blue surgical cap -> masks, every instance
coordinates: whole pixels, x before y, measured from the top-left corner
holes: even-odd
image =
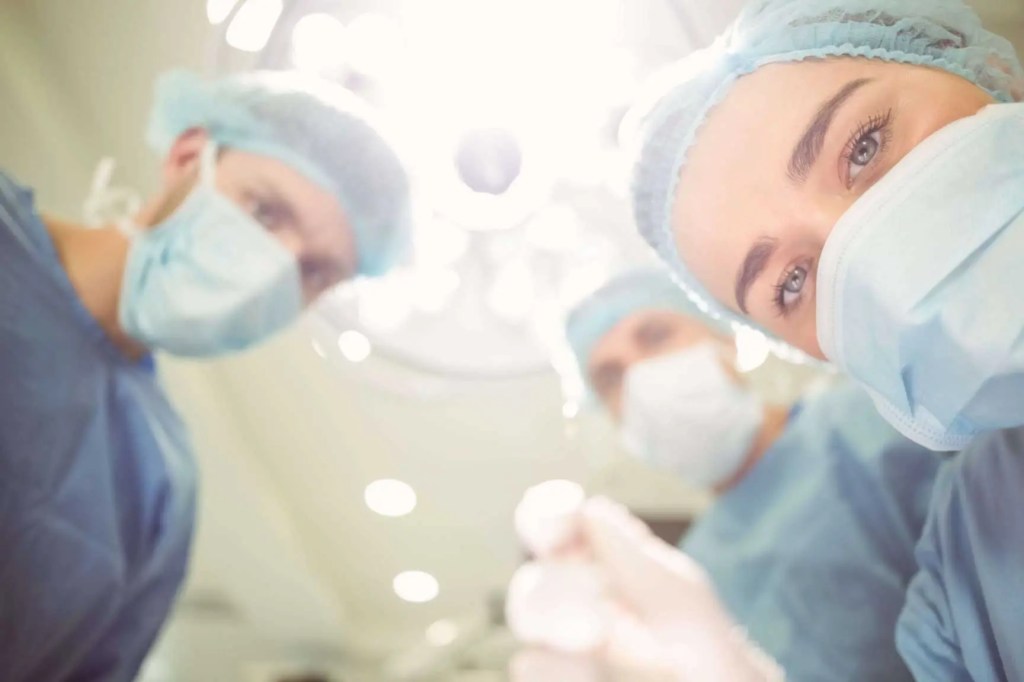
[[[711,110],[726,97],[737,80],[765,65],[839,56],[868,58],[936,68],[958,75],[981,87],[1001,103],[1024,100],[1024,72],[1010,42],[985,30],[976,14],[959,0],[754,0],[716,43],[683,60],[660,79],[660,91],[636,118],[640,122],[634,151],[633,206],[638,230],[688,290],[711,307],[714,313],[737,322],[741,319],[712,298],[684,264],[675,246],[670,218],[681,172],[699,129]]]
[[[203,128],[218,145],[278,159],[333,194],[338,199],[354,232],[359,274],[372,276],[382,274],[403,257],[411,238],[410,182],[394,149],[370,120],[366,107],[355,95],[339,85],[307,75],[289,72],[250,72],[209,82],[185,71],[172,71],[159,79],[147,139],[156,150],[164,154],[181,134],[192,128]]]
[[[580,381],[587,390],[591,390],[587,376],[587,367],[592,351],[603,336],[624,319],[634,313],[644,310],[671,310],[703,322],[718,333],[729,335],[731,331],[725,322],[707,317],[700,302],[693,300],[671,277],[663,267],[655,266],[634,269],[614,277],[581,301],[569,312],[566,322],[566,339],[574,354]]]

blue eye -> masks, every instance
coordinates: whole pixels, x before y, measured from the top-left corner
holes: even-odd
[[[891,125],[894,113],[890,110],[885,115],[873,117],[862,125],[858,129],[850,138],[842,154],[842,161],[841,174],[847,187],[851,187],[864,170],[874,162],[885,149],[892,135]]]
[[[870,164],[877,154],[882,144],[882,135],[881,131],[876,131],[864,137],[858,142],[850,156],[849,163],[850,165],[848,178],[852,181]]]
[[[779,313],[784,315],[791,311],[801,300],[808,275],[808,269],[803,266],[795,266],[785,274],[784,279],[775,288],[775,297],[774,304]]]

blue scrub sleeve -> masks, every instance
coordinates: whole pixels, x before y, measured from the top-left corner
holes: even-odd
[[[167,595],[177,595],[184,580],[184,571],[163,571],[153,575],[122,603],[122,607],[114,620],[68,682],[90,682],[95,679],[107,682],[129,682],[136,678],[145,658],[160,633],[173,601]]]
[[[979,436],[961,454],[945,465],[936,484],[927,523],[916,552],[919,571],[911,582],[897,628],[897,648],[917,680],[1024,680],[1024,647],[1020,644],[1024,627],[1024,429],[1013,429]]]
[[[121,570],[115,557],[109,550],[99,547],[64,519],[47,515],[38,517],[19,517],[16,527],[0,526],[0,540],[3,552],[0,556],[0,661],[0,678],[6,682],[38,682],[42,680],[66,680],[72,671],[68,666],[81,659],[92,649],[96,633],[102,631],[119,607],[118,595],[121,588]],[[106,679],[75,677],[78,681]]]

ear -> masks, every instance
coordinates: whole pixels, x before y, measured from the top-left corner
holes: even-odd
[[[163,179],[166,186],[172,187],[177,186],[186,178],[194,175],[198,169],[201,153],[207,143],[209,136],[203,128],[192,128],[181,134],[173,143],[164,160],[163,167]]]

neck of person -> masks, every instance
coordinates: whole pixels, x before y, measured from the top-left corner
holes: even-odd
[[[743,463],[734,475],[714,489],[715,494],[721,494],[738,485],[760,460],[781,435],[785,429],[789,418],[789,408],[784,406],[772,404],[764,406],[764,419],[748,451]]]
[[[87,228],[79,224],[44,215],[43,222],[52,239],[60,262],[81,302],[110,340],[127,359],[135,361],[145,355],[147,348],[128,337],[120,327],[118,313],[123,278],[129,247],[129,240],[115,225],[99,228]]]

